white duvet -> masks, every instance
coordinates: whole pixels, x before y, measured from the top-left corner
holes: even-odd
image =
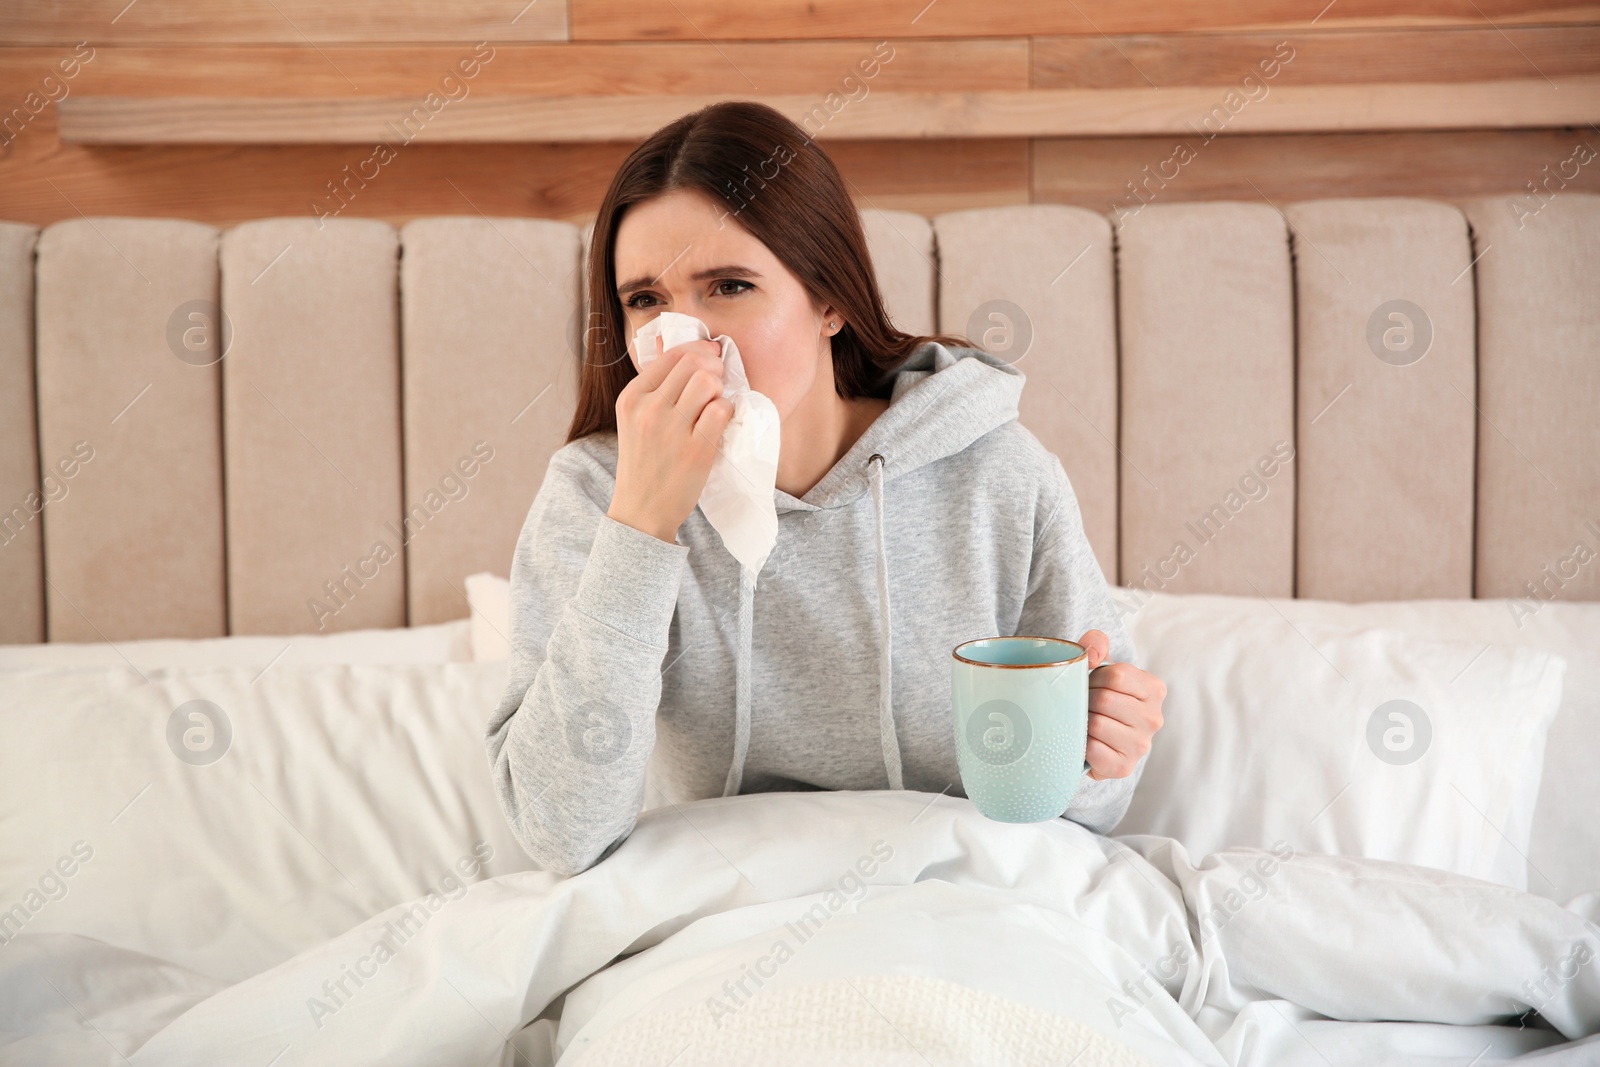
[[[965,799],[903,791],[752,794],[647,810],[617,852],[570,880],[535,871],[504,875],[387,910],[257,976],[226,986],[182,968],[72,934],[23,933],[0,948],[0,1064],[260,1065],[623,1064],[790,1063],[1245,1064],[1390,1062],[1426,1048],[1434,1063],[1487,1063],[1549,1047],[1539,1064],[1600,1062],[1600,973],[1600,904],[1592,895],[1560,904],[1433,869],[1293,852],[1230,848],[1195,864],[1168,838],[1101,838],[1065,820],[1015,826],[986,820]],[[1516,1023],[1533,1003],[1553,1030]]]

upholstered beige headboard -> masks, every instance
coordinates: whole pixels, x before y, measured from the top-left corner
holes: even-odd
[[[1274,206],[1232,202],[1150,205],[1120,219],[1043,203],[923,216],[863,213],[891,314],[905,330],[960,332],[1008,354],[1027,375],[1021,419],[1065,464],[1106,576],[1123,584],[1178,591],[1349,599],[1532,596],[1600,600],[1600,198],[1562,191],[1536,211],[1521,201],[1333,200]],[[45,228],[0,224],[0,642],[306,632],[429,623],[466,615],[463,577],[480,569],[506,573],[518,531],[575,403],[584,231],[565,222],[442,216],[395,227],[368,219],[272,218],[223,230],[182,220],[84,217]]]

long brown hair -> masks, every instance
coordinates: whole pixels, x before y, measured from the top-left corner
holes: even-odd
[[[637,372],[627,351],[628,329],[616,288],[614,253],[616,232],[626,207],[672,191],[689,188],[727,205],[728,215],[769,249],[796,276],[813,299],[838,309],[845,325],[831,338],[835,388],[840,398],[889,397],[896,369],[925,341],[975,348],[966,338],[947,335],[916,336],[895,329],[885,312],[858,212],[834,163],[802,128],[771,107],[754,101],[723,101],[687,114],[656,131],[627,157],[617,171],[597,213],[589,250],[586,282],[588,319],[582,332],[582,363],[578,401],[566,442],[597,432],[616,430],[616,399]]]

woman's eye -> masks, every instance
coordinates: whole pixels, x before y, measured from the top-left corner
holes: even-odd
[[[724,279],[715,283],[715,287],[718,291],[716,295],[732,296],[754,288],[752,284],[742,280],[734,279]],[[625,303],[625,307],[631,309],[644,309],[652,305],[642,304],[638,301],[645,299],[654,300],[650,293],[642,292],[636,294]],[[744,287],[731,292],[723,291],[721,286],[733,285]]]

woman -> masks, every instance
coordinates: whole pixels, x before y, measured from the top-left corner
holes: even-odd
[[[518,541],[511,574],[512,654],[508,687],[488,726],[486,742],[500,801],[522,846],[545,870],[572,875],[603,858],[630,833],[642,806],[764,790],[903,788],[962,796],[951,724],[950,651],[963,640],[1000,634],[1081,635],[1093,666],[1114,661],[1091,677],[1087,775],[1065,816],[1104,834],[1123,817],[1160,719],[1165,684],[1132,664],[1134,651],[1084,534],[1076,499],[1059,461],[1015,420],[1023,375],[959,337],[905,335],[887,322],[856,210],[833,163],[798,126],[764,104],[725,101],[681,118],[651,136],[622,163],[597,214],[588,265],[589,308],[579,402],[565,445],[553,456]],[[720,346],[712,340],[678,344],[641,368],[627,341],[663,309],[691,315],[738,345],[752,389],[772,399],[781,419],[776,546],[753,582],[696,507],[733,405],[723,397]]]

